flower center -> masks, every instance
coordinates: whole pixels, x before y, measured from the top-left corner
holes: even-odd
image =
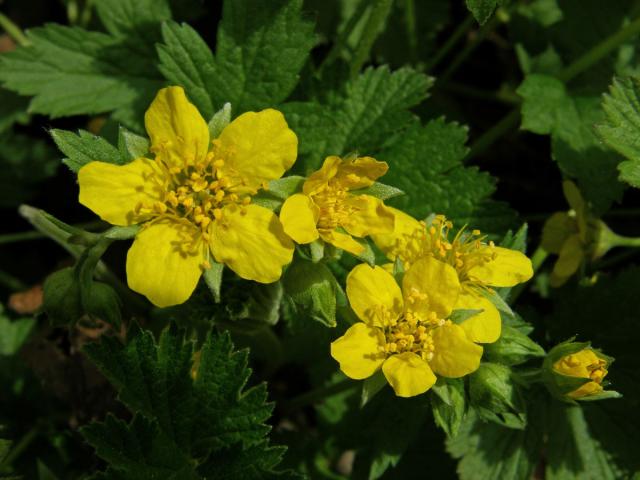
[[[428,295],[414,290],[406,298],[407,303],[404,314],[399,319],[394,319],[384,306],[379,306],[378,316],[383,322],[383,331],[385,338],[385,346],[380,348],[385,355],[409,352],[417,354],[424,360],[429,361],[433,359],[435,349],[432,334],[434,330],[444,325],[451,324],[450,320],[440,319],[434,311],[425,314],[412,309],[411,306],[428,301]]]
[[[415,260],[425,256],[432,256],[453,266],[456,270],[461,281],[468,281],[467,273],[470,268],[490,262],[495,259],[496,255],[492,250],[495,246],[493,242],[483,243],[486,236],[481,234],[480,230],[475,229],[469,232],[464,226],[457,232],[452,240],[449,239],[453,224],[442,215],[436,215],[428,229],[425,222],[420,222],[423,227],[398,239],[390,253],[400,257],[404,264],[404,269],[407,270]]]
[[[347,189],[334,184],[326,184],[322,190],[313,195],[314,203],[318,206],[319,210],[318,229],[333,230],[342,225],[348,223],[350,217],[358,210],[345,202],[349,195]]]
[[[214,139],[212,150],[208,152],[204,159],[198,162],[185,161],[182,165],[172,165],[165,161],[162,156],[157,156],[156,161],[166,174],[166,185],[161,199],[150,204],[141,202],[136,206],[136,214],[152,214],[158,216],[165,216],[188,220],[192,224],[200,228],[204,238],[208,240],[208,228],[212,221],[218,221],[223,219],[223,206],[230,204],[238,204],[241,208],[251,203],[251,195],[257,193],[256,189],[248,188],[238,176],[221,176],[221,168],[225,166],[224,155],[220,150],[218,142]],[[245,214],[246,209],[242,209],[240,213]],[[236,192],[243,192],[242,197]]]

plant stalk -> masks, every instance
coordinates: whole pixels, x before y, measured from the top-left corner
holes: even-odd
[[[20,27],[15,24],[12,20],[2,13],[0,13],[0,25],[5,31],[18,45],[23,46],[29,46],[31,43]]]
[[[380,34],[390,12],[393,0],[377,0],[373,6],[366,24],[351,61],[350,72],[351,78],[356,77],[360,71],[362,67],[369,57],[371,49],[375,41]]]

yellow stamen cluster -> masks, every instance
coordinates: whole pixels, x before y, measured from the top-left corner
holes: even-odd
[[[345,201],[349,195],[347,188],[333,182],[330,182],[322,187],[320,191],[316,192],[312,197],[314,202],[319,208],[319,217],[317,227],[319,229],[323,229],[332,231],[348,222],[350,216],[358,210],[354,207],[346,204]],[[349,176],[355,176],[353,173]]]
[[[221,151],[218,140],[213,140],[213,147],[202,160],[185,159],[180,165],[171,164],[165,160],[169,157],[162,151],[166,151],[167,145],[163,145],[157,153],[156,160],[165,173],[166,183],[162,200],[149,204],[141,202],[136,206],[135,214],[148,214],[168,216],[178,219],[183,219],[199,227],[205,240],[209,239],[208,228],[212,222],[223,220],[222,206],[233,203],[242,207],[248,205],[251,201],[250,195],[257,194],[257,190],[249,188],[240,180],[231,181],[228,176],[221,176],[221,169],[225,164],[224,157],[230,153]],[[243,197],[241,198],[235,191],[243,191]]]
[[[409,352],[417,354],[423,359],[428,361],[432,360],[435,349],[432,334],[435,329],[444,325],[451,324],[450,320],[439,319],[435,312],[429,312],[426,316],[411,308],[421,303],[428,303],[428,295],[413,289],[406,298],[407,303],[404,314],[396,320],[384,307],[379,306],[376,316],[383,321],[384,328],[385,344],[381,349],[381,353],[386,355]]]
[[[395,244],[389,253],[395,256],[399,256],[402,261],[405,270],[409,269],[412,263],[423,256],[432,256],[453,266],[459,274],[461,280],[467,280],[466,273],[472,267],[495,260],[496,254],[490,250],[495,247],[493,240],[485,243],[486,236],[481,234],[480,230],[467,231],[465,226],[458,230],[452,240],[448,240],[454,225],[442,215],[436,215],[431,224],[427,226],[426,222],[420,222],[422,228],[396,239]]]

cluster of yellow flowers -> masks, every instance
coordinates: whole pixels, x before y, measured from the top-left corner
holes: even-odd
[[[398,396],[411,396],[426,392],[436,381],[435,374],[457,378],[477,370],[484,349],[478,344],[496,342],[501,332],[500,316],[491,299],[492,287],[509,287],[528,280],[533,274],[530,260],[519,252],[496,246],[478,231],[463,228],[453,234],[453,224],[440,214],[427,224],[358,191],[371,185],[388,170],[387,164],[368,157],[353,158],[327,157],[321,169],[307,178],[300,193],[293,194],[283,204],[279,215],[252,202],[252,197],[293,166],[297,156],[297,138],[280,112],[273,109],[244,113],[228,124],[217,138],[211,140],[207,124],[179,86],[161,89],[144,117],[155,159],[139,158],[124,166],[92,161],[79,171],[80,202],[112,225],[142,225],[128,253],[126,267],[129,286],[160,307],[183,303],[192,294],[204,270],[210,268],[212,259],[227,266],[242,278],[264,283],[276,282],[292,259],[295,243],[305,244],[320,240],[359,256],[365,247],[356,239],[369,236],[391,261],[399,259],[405,272],[399,285],[390,266],[357,265],[348,276],[346,288],[351,306],[360,320],[331,345],[331,353],[347,376],[364,380],[380,369]],[[473,310],[477,313],[456,325],[449,318],[453,310]]]

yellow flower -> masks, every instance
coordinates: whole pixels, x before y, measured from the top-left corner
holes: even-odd
[[[501,321],[499,311],[484,293],[492,293],[491,287],[510,287],[528,280],[533,276],[531,261],[525,255],[518,251],[495,246],[493,242],[485,242],[485,237],[478,230],[466,231],[464,227],[450,239],[453,224],[441,215],[437,215],[429,226],[398,210],[393,209],[396,216],[394,234],[372,236],[375,243],[392,261],[399,257],[405,268],[410,268],[419,258],[432,257],[449,265],[454,269],[461,285],[461,290],[453,309],[483,310],[461,324],[468,338],[474,342],[491,343],[499,338],[501,331]]]
[[[607,374],[608,361],[598,356],[596,352],[590,348],[586,348],[574,353],[566,355],[553,364],[553,369],[560,374],[572,377],[591,379],[578,388],[566,394],[569,398],[577,399],[597,394],[603,391],[602,382]]]
[[[226,264],[242,278],[268,283],[278,280],[283,266],[290,262],[293,254],[293,244],[284,232],[276,215],[267,209],[251,203],[251,197],[266,183],[281,176],[295,161],[297,154],[297,137],[288,127],[282,113],[272,109],[242,114],[227,126],[216,140],[210,141],[207,124],[195,107],[187,99],[182,87],[169,87],[159,91],[145,115],[145,124],[155,159],[139,158],[124,166],[93,161],[81,168],[78,174],[80,188],[79,201],[113,225],[144,224],[128,253],[126,267],[129,286],[160,307],[182,303],[187,300],[195,288],[204,269],[210,267],[210,254],[218,262]]]
[[[347,277],[346,292],[352,308],[360,320],[346,331],[344,335],[331,344],[331,354],[339,363],[344,374],[353,379],[366,379],[381,368],[386,379],[399,397],[411,397],[427,391],[436,381],[435,374],[453,378],[461,377],[475,371],[479,365],[483,349],[468,339],[463,328],[446,320],[458,298],[460,287],[455,270],[445,263],[427,257],[419,260],[403,275],[402,290],[392,275],[382,268],[362,264],[355,267]]]
[[[370,195],[356,195],[348,192],[371,186],[375,180],[386,173],[388,167],[386,163],[377,161],[369,156],[352,159],[342,159],[336,156],[331,156],[326,158],[322,168],[310,176],[303,185],[303,193],[293,195],[286,200],[281,209],[280,218],[286,233],[299,244],[308,244],[320,238],[326,242],[356,255],[362,254],[365,248],[352,237],[363,237],[376,233],[388,233],[393,231],[394,217],[390,209],[384,205],[382,201]]]

